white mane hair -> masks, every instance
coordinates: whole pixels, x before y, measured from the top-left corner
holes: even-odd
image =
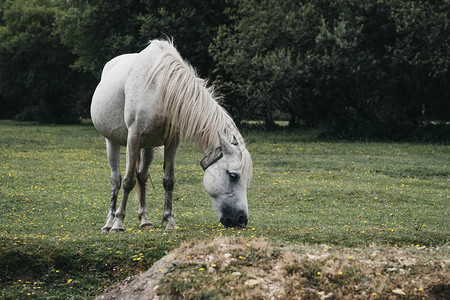
[[[191,139],[197,146],[206,152],[212,151],[219,146],[218,132],[231,143],[237,141],[242,154],[242,172],[250,182],[252,175],[252,161],[250,155],[245,146],[244,140],[231,116],[218,102],[219,98],[216,94],[213,86],[207,86],[209,81],[199,78],[194,68],[182,58],[174,46],[172,40],[152,40],[151,44],[156,43],[164,50],[149,73],[147,87],[157,80],[157,96],[160,110],[165,119],[165,139],[169,141],[179,134]]]

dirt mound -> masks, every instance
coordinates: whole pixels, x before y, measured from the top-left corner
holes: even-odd
[[[286,299],[309,298],[323,299],[332,298],[345,299],[392,298],[397,297],[443,299],[449,294],[450,247],[429,248],[416,245],[406,248],[372,246],[364,248],[349,248],[333,247],[326,245],[285,247],[271,244],[263,239],[254,239],[250,240],[219,238],[212,241],[201,241],[185,243],[154,264],[152,268],[141,274],[129,278],[95,299],[192,299]]]

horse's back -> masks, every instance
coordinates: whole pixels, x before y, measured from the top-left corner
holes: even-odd
[[[115,57],[106,63],[102,71],[101,79],[102,77],[102,79],[107,76],[110,72],[115,67],[119,65],[120,70],[121,69],[120,65],[123,64],[130,66],[132,65],[132,63],[135,59],[138,54],[139,53],[132,53],[128,54],[125,54]]]
[[[125,54],[114,58],[106,64],[102,72],[101,80],[96,89],[93,96],[91,106],[91,117],[94,124],[98,131],[104,136],[117,144],[126,145],[127,129],[124,119],[124,111],[125,101],[124,86],[131,68],[138,54]]]

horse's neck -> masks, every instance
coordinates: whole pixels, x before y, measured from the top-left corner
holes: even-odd
[[[161,114],[165,120],[165,137],[169,143],[180,131],[186,137],[193,141],[204,153],[208,153],[219,146],[219,134],[228,141],[233,142],[235,138],[239,144],[244,145],[243,139],[236,126],[233,120],[229,115],[217,102],[214,95],[213,89],[206,86],[206,81],[199,79],[190,65],[182,60],[177,51],[170,45],[166,45],[166,51],[160,57],[151,69],[149,77],[147,81],[149,87],[159,73],[159,79],[157,91],[160,100]]]

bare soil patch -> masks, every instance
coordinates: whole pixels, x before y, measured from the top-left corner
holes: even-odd
[[[450,246],[430,248],[418,245],[402,248],[375,245],[363,248],[346,248],[327,245],[299,245],[291,246],[275,245],[263,239],[246,239],[218,238],[211,241],[198,241],[184,244],[169,253],[144,273],[127,279],[95,299],[228,299],[355,299],[395,299],[399,298],[428,299],[445,299],[450,293]]]

